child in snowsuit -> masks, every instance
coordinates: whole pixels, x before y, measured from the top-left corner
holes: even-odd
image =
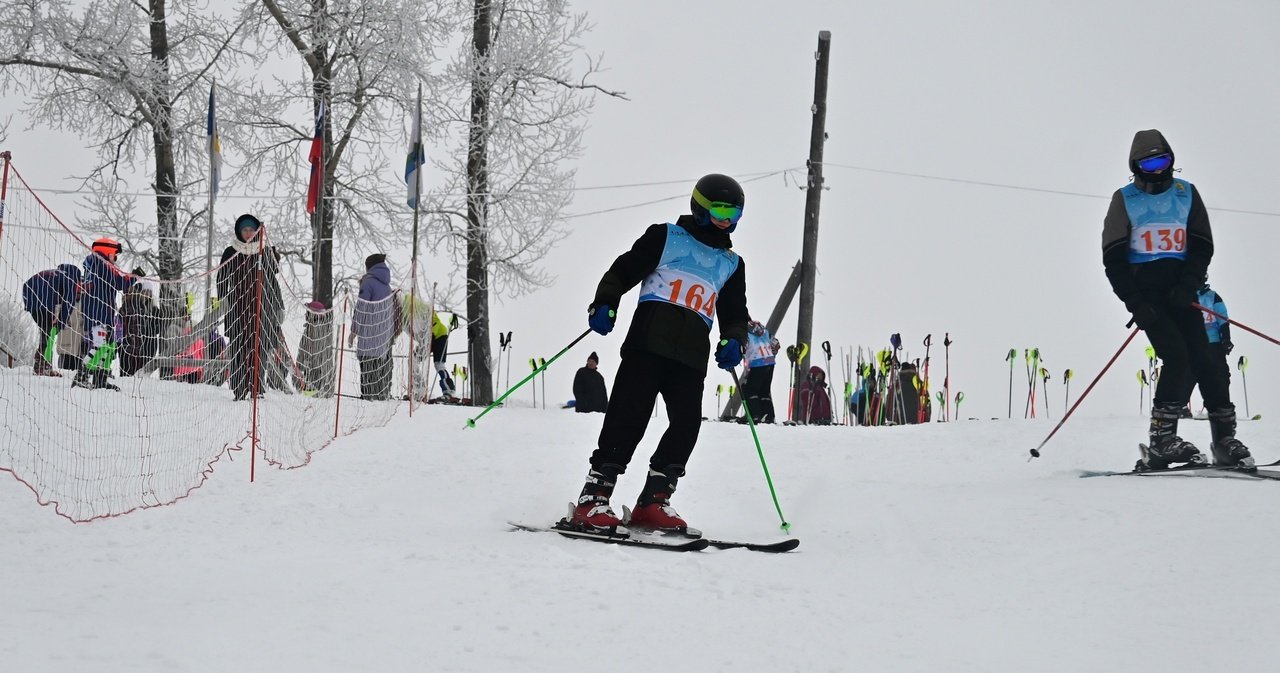
[[[727,176],[716,174],[701,177],[693,191],[690,215],[680,216],[675,224],[652,224],[630,249],[617,258],[601,280],[588,311],[589,327],[604,336],[613,329],[621,296],[637,285],[641,286],[638,307],[621,349],[621,360],[596,449],[590,458],[590,469],[573,514],[559,525],[585,530],[614,530],[622,523],[608,503],[618,476],[624,472],[645,432],[658,395],[663,397],[670,422],[649,462],[647,478],[628,525],[638,528],[686,530],[686,522],[671,508],[669,500],[693,450],[700,429],[702,397],[710,347],[708,337],[718,311],[720,334],[715,351],[717,366],[727,370],[740,364],[747,335],[746,324],[745,263],[731,249],[731,236],[742,213],[744,195],[739,183]]]
[[[1232,351],[1234,346],[1231,340],[1230,323],[1225,319],[1228,315],[1227,308],[1219,294],[1206,284],[1199,289],[1197,303],[1211,311],[1202,311],[1206,335],[1208,339],[1212,362],[1218,376],[1230,382],[1230,366],[1226,358]],[[1187,380],[1186,396],[1189,398],[1197,382],[1194,378]],[[1189,409],[1182,417],[1191,416]]]
[[[748,323],[748,339],[744,361],[745,374],[741,382],[743,403],[755,423],[773,423],[775,419],[775,412],[771,397],[771,385],[776,363],[776,355],[781,347],[779,341],[770,334],[764,325],[751,319]],[[746,422],[744,416],[741,422]]]
[[[1128,158],[1134,181],[1114,193],[1104,223],[1102,242],[1104,268],[1112,287],[1165,363],[1155,391],[1151,414],[1148,452],[1135,466],[1140,470],[1168,468],[1172,463],[1202,464],[1209,461],[1194,445],[1176,436],[1178,419],[1189,398],[1189,381],[1198,381],[1209,415],[1215,464],[1250,467],[1254,462],[1247,447],[1236,436],[1236,411],[1230,399],[1228,380],[1215,364],[1200,312],[1192,306],[1206,280],[1208,267],[1215,249],[1207,210],[1197,189],[1191,183],[1174,177],[1174,152],[1159,130],[1143,130],[1135,135]]]
[[[120,390],[107,381],[116,354],[115,326],[117,318],[117,301],[119,293],[127,290],[135,284],[137,278],[121,271],[116,265],[122,247],[115,239],[101,238],[95,241],[84,263],[82,312],[84,317],[84,338],[89,348],[73,381],[73,387],[93,389]]]
[[[31,315],[39,329],[39,341],[34,355],[33,372],[37,375],[56,377],[62,376],[53,368],[53,356],[56,351],[57,336],[60,329],[67,326],[80,296],[81,270],[73,264],[61,264],[56,269],[39,272],[24,283],[21,293],[25,310]]]

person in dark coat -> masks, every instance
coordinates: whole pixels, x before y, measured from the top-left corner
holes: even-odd
[[[231,354],[229,374],[235,401],[265,394],[262,382],[265,368],[271,365],[267,355],[277,352],[283,309],[282,296],[277,276],[279,272],[279,252],[265,242],[265,227],[254,215],[244,213],[235,222],[235,238],[223,252],[216,278],[220,300],[228,304],[225,320],[225,330]]]
[[[1214,241],[1207,209],[1195,185],[1174,176],[1176,156],[1160,130],[1137,131],[1131,145],[1128,164],[1134,181],[1114,192],[1103,226],[1102,245],[1104,269],[1113,291],[1132,315],[1132,324],[1143,330],[1164,364],[1153,398],[1146,455],[1135,465],[1137,470],[1164,469],[1174,463],[1205,464],[1209,460],[1195,445],[1176,436],[1178,420],[1188,403],[1191,388],[1187,381],[1197,381],[1209,415],[1214,464],[1249,467],[1255,463],[1248,448],[1236,437],[1237,421],[1229,390],[1228,370],[1215,363],[1201,312],[1193,306],[1205,281],[1214,251]]]
[[[357,345],[357,354],[361,371],[361,396],[367,400],[389,400],[393,369],[391,350],[396,328],[395,319],[398,303],[391,287],[391,272],[384,254],[374,254],[365,259],[366,273],[360,281],[359,292],[353,315],[351,331],[348,341],[348,347]]]
[[[741,186],[731,177],[715,174],[702,177],[693,189],[690,214],[679,217],[675,223],[650,225],[629,250],[618,257],[603,276],[587,312],[590,329],[604,336],[613,329],[621,296],[640,284],[639,302],[621,350],[621,360],[595,452],[574,512],[559,525],[581,530],[614,530],[622,523],[608,504],[618,477],[625,470],[645,432],[659,394],[664,398],[669,424],[650,459],[646,480],[628,525],[639,529],[686,530],[687,524],[670,505],[670,498],[695,446],[700,429],[703,392],[711,348],[708,338],[718,313],[719,335],[714,353],[718,367],[731,370],[741,362],[747,337],[746,264],[732,249],[731,235],[742,213],[744,198]]]
[[[832,421],[832,408],[830,396],[827,388],[825,371],[821,367],[811,366],[808,376],[800,385],[798,389],[798,411],[800,415],[797,421],[803,424],[818,425],[829,425]]]
[[[35,374],[53,377],[62,376],[53,368],[53,359],[58,332],[68,324],[75,307],[80,298],[82,274],[79,267],[72,264],[61,264],[55,269],[37,273],[25,282],[21,291],[24,308],[32,317],[39,329],[39,341],[34,355],[33,370]]]
[[[598,370],[598,353],[592,352],[587,359],[586,364],[576,372],[573,385],[574,405],[576,413],[606,412],[608,404],[607,388],[603,377]]]
[[[157,353],[160,338],[161,322],[156,300],[145,283],[140,281],[124,293],[120,312],[123,326],[123,338],[121,346],[121,361],[120,368],[122,376],[132,376],[146,365]],[[145,276],[142,269],[135,269],[134,275],[140,278]]]
[[[115,239],[101,238],[96,240],[84,262],[82,310],[84,322],[84,339],[89,348],[73,381],[73,386],[81,388],[119,390],[107,381],[116,354],[115,327],[117,319],[117,302],[120,292],[126,291],[135,284],[137,278],[121,271],[116,265],[122,247]]]

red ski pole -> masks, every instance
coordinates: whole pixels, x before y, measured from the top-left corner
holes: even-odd
[[[1135,326],[1122,345],[1111,358],[1103,369],[1097,375],[1064,416],[1055,426],[1046,438],[1037,447],[1030,450],[1031,457],[1035,458],[1041,456],[1040,449],[1044,447],[1074,412],[1102,377],[1114,363],[1140,330]]]

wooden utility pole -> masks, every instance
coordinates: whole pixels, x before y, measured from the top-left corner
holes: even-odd
[[[801,263],[800,303],[797,336],[797,344],[812,344],[812,332],[815,300],[816,270],[820,200],[823,187],[823,155],[826,136],[825,125],[827,106],[827,89],[831,35],[829,31],[820,31],[815,55],[816,65],[814,99],[811,109],[813,115],[811,132],[804,224],[804,234]],[[797,364],[800,372],[808,371],[809,358],[807,353]]]

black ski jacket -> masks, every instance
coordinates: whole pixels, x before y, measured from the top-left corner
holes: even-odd
[[[1187,224],[1186,259],[1161,259],[1140,264],[1131,264],[1128,259],[1131,224],[1121,190],[1115,190],[1105,218],[1102,239],[1103,261],[1106,274],[1114,292],[1132,313],[1139,304],[1148,304],[1158,307],[1166,307],[1169,290],[1179,286],[1192,295],[1205,283],[1208,267],[1214,252],[1214,243],[1207,211],[1197,189],[1192,185],[1192,202]],[[1144,182],[1134,166],[1136,158],[1149,155],[1154,147],[1173,153],[1161,132],[1152,130],[1136,133],[1130,152],[1130,165],[1135,171],[1135,185],[1150,193],[1160,193],[1172,186],[1172,178],[1156,184]]]
[[[621,355],[625,358],[629,352],[643,351],[677,361],[705,374],[710,356],[709,329],[701,316],[686,308],[660,301],[646,301],[638,304],[628,333],[621,348]],[[666,242],[667,224],[652,224],[630,249],[618,257],[599,282],[594,301],[617,309],[622,296],[637,285],[658,267]],[[721,290],[715,304],[721,339],[736,338],[739,344],[746,345],[748,316],[745,289],[745,260],[741,260]],[[675,222],[700,242],[713,248],[730,249],[732,244],[729,234],[712,226],[698,226],[691,215],[683,215]]]

